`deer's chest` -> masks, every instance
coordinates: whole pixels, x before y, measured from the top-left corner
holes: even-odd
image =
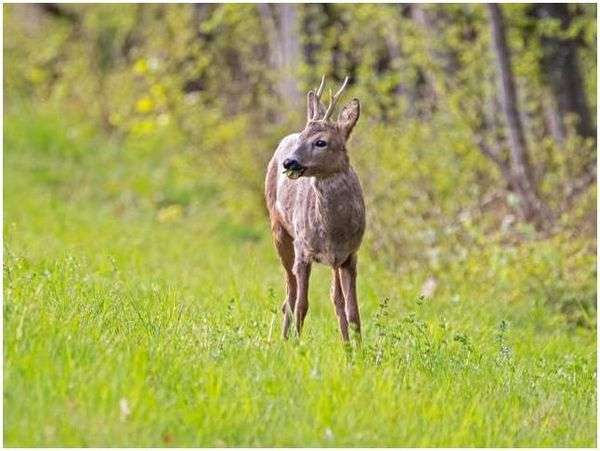
[[[352,196],[340,189],[340,192],[329,193],[329,197],[325,198],[313,194],[305,197],[298,205],[294,217],[295,250],[299,257],[307,261],[315,261],[336,267],[342,264],[360,245],[365,228],[364,207],[361,193],[354,192]]]

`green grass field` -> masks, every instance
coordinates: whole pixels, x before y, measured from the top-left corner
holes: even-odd
[[[302,339],[281,340],[279,307],[283,294],[283,277],[271,242],[267,219],[244,221],[223,206],[219,183],[205,175],[187,191],[171,186],[166,160],[139,157],[139,150],[124,148],[89,133],[72,134],[60,119],[13,113],[5,118],[4,173],[4,446],[471,446],[592,447],[596,445],[596,329],[574,326],[540,298],[494,282],[495,275],[478,280],[451,274],[430,299],[418,299],[425,274],[400,277],[370,257],[366,246],[359,259],[359,292],[364,331],[363,346],[347,352],[341,344],[328,290],[329,270],[316,266],[311,282],[311,303]],[[176,197],[189,199],[184,208],[168,200]]]

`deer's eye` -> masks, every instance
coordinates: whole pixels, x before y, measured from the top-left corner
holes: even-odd
[[[318,140],[315,142],[315,146],[321,148],[326,147],[327,143],[326,141],[322,140]]]

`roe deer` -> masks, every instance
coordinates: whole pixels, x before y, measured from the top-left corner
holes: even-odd
[[[307,122],[302,132],[289,135],[281,141],[268,166],[265,184],[265,196],[270,218],[274,243],[286,272],[287,296],[282,306],[283,316],[283,335],[286,339],[294,315],[296,329],[299,336],[308,308],[308,285],[312,262],[324,263],[332,267],[331,295],[343,340],[348,341],[348,323],[355,330],[360,340],[360,320],[356,290],[357,254],[365,229],[365,207],[359,179],[350,164],[346,147],[346,143],[359,117],[360,107],[358,99],[353,99],[340,113],[336,122],[329,119],[348,81],[348,76],[339,91],[331,99],[327,110],[320,102],[324,81],[324,76],[317,92],[311,90],[307,96]]]

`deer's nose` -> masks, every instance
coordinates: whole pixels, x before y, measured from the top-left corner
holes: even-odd
[[[289,170],[300,170],[303,168],[297,160],[291,159],[290,160],[289,158],[284,160],[283,165],[284,169]]]

